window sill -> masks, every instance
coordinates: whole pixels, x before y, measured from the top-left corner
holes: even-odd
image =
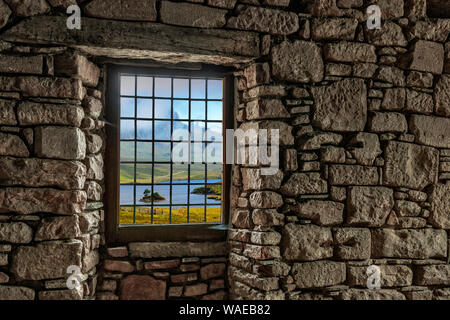
[[[157,241],[161,242],[174,241],[226,241],[227,231],[223,224],[183,224],[181,225],[138,225],[122,226],[118,228],[115,238],[110,240],[116,242],[126,242],[149,241]]]

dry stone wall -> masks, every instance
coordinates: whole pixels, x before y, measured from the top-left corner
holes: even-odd
[[[450,23],[448,2],[440,0],[398,0],[394,1],[354,0],[206,0],[184,1],[26,0],[0,0],[0,299],[407,299],[450,299],[449,231],[450,227]],[[171,243],[105,243],[104,230],[104,141],[105,62],[100,55],[126,63],[125,58],[153,59],[167,63],[189,62],[234,65],[237,95],[236,126],[245,129],[280,129],[280,169],[274,176],[262,176],[260,166],[233,166],[229,238],[227,242]],[[83,30],[66,31],[66,7],[73,4],[81,5]],[[381,6],[382,22],[381,30],[367,30],[365,9],[373,3]],[[67,270],[71,264],[80,267],[82,286],[74,291],[66,289]],[[381,268],[381,290],[367,289],[367,268],[374,264]]]

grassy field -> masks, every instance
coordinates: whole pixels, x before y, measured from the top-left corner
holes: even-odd
[[[145,164],[137,164],[136,171],[136,183],[151,183],[152,177],[151,165]],[[170,165],[154,165],[154,183],[165,182],[170,180]],[[134,168],[133,164],[120,164],[120,183],[134,183]],[[179,165],[173,165],[173,181],[187,180],[188,178],[187,166]],[[191,167],[191,180],[202,180],[205,178],[204,165],[194,164]],[[221,179],[221,165],[208,165],[208,168],[211,168],[215,170],[208,170],[208,180],[213,179]]]
[[[153,224],[169,224],[169,208],[154,208]],[[141,208],[137,207],[136,209],[135,224],[151,224],[151,216],[150,214],[151,208]],[[187,208],[181,208],[179,209],[172,209],[172,217],[171,224],[178,224],[187,223]],[[133,207],[121,207],[120,212],[120,224],[122,225],[133,224]],[[204,208],[190,208],[189,213],[189,223],[200,223],[204,222]],[[221,208],[207,208],[207,222],[220,222]]]

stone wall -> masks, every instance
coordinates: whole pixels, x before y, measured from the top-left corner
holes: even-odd
[[[177,2],[125,0],[112,2],[104,0],[78,1],[82,11],[82,30],[67,31],[65,8],[77,0],[0,0],[0,298],[33,299],[262,299],[445,299],[450,297],[449,235],[450,175],[450,23],[446,1],[406,0],[198,0]],[[224,243],[105,243],[103,201],[104,108],[106,62],[140,63],[124,59],[141,59],[144,65],[177,64],[199,69],[199,62],[234,66],[238,101],[235,112],[239,128],[280,129],[280,171],[274,176],[263,176],[258,166],[233,166],[231,227],[227,249]],[[381,6],[382,30],[367,30],[365,8],[372,3]],[[66,268],[73,264],[82,269],[82,290],[66,290]],[[375,264],[381,268],[381,290],[368,290],[366,284],[368,266]]]
[[[110,247],[106,249],[103,271],[101,277],[101,283],[97,289],[97,300],[147,300],[186,299],[221,300],[227,297],[226,285],[227,251],[227,246],[225,242],[210,243],[176,242],[161,243],[149,242],[137,242],[119,247]]]
[[[239,27],[271,33],[264,42],[263,57],[239,74],[239,89],[242,100],[237,113],[241,127],[280,128],[281,144],[281,172],[274,176],[263,176],[259,168],[241,166],[234,171],[234,193],[233,228],[230,232],[230,298],[262,299],[449,299],[450,292],[449,238],[448,234],[450,177],[447,169],[450,149],[448,109],[450,101],[449,46],[450,19],[427,19],[425,1],[400,1],[314,1],[309,8],[310,15],[299,14],[299,23],[288,23],[288,12],[281,24],[272,21],[263,27],[262,16],[253,24],[247,19]],[[367,30],[363,10],[370,2],[380,5],[383,16],[382,30]],[[381,290],[371,290],[367,288],[368,268],[372,264],[381,268]],[[273,34],[290,34],[289,38],[277,37]]]
[[[63,47],[55,48],[20,46],[3,42],[0,57],[0,186],[0,299],[91,299],[95,297],[95,288],[97,279],[96,268],[99,262],[99,247],[102,240],[100,232],[104,215],[102,199],[103,162],[102,158],[104,121],[98,120],[103,108],[101,91],[97,89],[102,83],[100,69],[86,58]],[[77,266],[81,273],[82,286],[75,290],[68,290],[66,283],[68,266]]]

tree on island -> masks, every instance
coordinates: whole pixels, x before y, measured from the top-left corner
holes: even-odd
[[[151,191],[149,189],[145,189],[143,193],[144,193],[144,195],[142,199],[140,199],[141,202],[145,202],[160,201],[166,201],[166,199],[161,195],[157,192],[151,194]]]

